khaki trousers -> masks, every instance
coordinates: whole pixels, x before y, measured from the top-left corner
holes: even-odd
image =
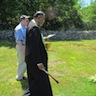
[[[16,48],[17,52],[18,62],[17,72],[16,79],[22,79],[26,70],[26,69],[25,56],[23,55],[21,50],[19,46],[18,45],[17,43]]]

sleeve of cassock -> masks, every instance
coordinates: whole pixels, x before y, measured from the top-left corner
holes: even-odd
[[[30,52],[32,57],[35,62],[36,65],[40,63],[42,63],[41,57],[41,53],[40,53],[42,49],[41,46],[42,48],[41,44],[42,46],[42,40],[39,28],[35,27],[31,30],[31,31],[29,35],[29,40],[30,48]]]

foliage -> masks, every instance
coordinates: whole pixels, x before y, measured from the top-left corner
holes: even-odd
[[[82,28],[82,26],[83,22],[82,22],[80,14],[78,14],[78,12],[76,8],[76,7],[73,6],[78,5],[77,1],[79,0],[1,0],[0,5],[0,29],[14,29],[14,28],[20,20],[19,21],[20,15],[24,14],[28,15],[33,16],[33,15],[37,10],[41,10],[45,12],[46,14],[47,9],[51,7],[56,9],[57,13],[56,11],[56,18],[55,18],[51,20],[49,20],[48,17],[44,26],[45,29],[50,29],[55,30],[63,28],[63,29],[67,30],[73,28]]]
[[[44,27],[44,29],[49,30],[57,30],[62,29],[66,30],[73,29],[85,29],[89,30],[96,29],[96,0],[91,0],[91,5],[86,7],[83,7],[84,2],[80,0],[1,0],[0,5],[0,29],[14,29],[14,28],[20,21],[20,16],[23,14],[30,15],[32,20],[32,18],[33,14],[37,11],[40,10],[44,11],[46,14],[46,21]],[[51,7],[54,11],[51,13],[55,14],[55,16],[52,20],[52,16],[49,15],[51,11],[50,10],[48,14],[48,11]]]
[[[90,1],[92,2],[90,6],[82,8],[83,9],[79,9],[81,10],[79,11],[82,17],[83,23],[84,21],[85,29],[90,30],[96,30],[96,0],[92,1],[94,2]]]

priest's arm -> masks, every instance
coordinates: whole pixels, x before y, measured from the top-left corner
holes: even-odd
[[[29,40],[29,42],[30,46],[29,44],[30,48],[30,53],[32,57],[32,58],[34,61],[36,65],[36,67],[37,65],[40,70],[45,69],[45,68],[42,62],[41,53],[42,48],[43,44],[42,46],[43,42],[42,44],[42,39],[39,28],[38,27],[34,27],[31,31],[30,29]]]

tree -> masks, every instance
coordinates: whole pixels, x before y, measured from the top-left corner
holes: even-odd
[[[10,29],[14,29],[14,28],[17,24],[18,23],[20,22],[20,15],[24,14],[28,15],[33,16],[33,15],[36,11],[41,10],[45,12],[46,13],[47,13],[46,15],[47,19],[46,17],[45,29],[49,29],[54,30],[61,29],[61,28],[66,30],[74,28],[82,28],[83,21],[82,23],[81,17],[77,10],[77,7],[75,7],[80,5],[76,2],[79,0],[1,0],[0,5],[0,27],[1,25],[0,29],[5,29],[3,28]],[[50,10],[48,14],[48,12],[49,8]],[[51,16],[51,20],[50,18]],[[49,15],[50,14],[52,15]]]
[[[95,2],[92,2],[90,6],[85,7],[80,10],[81,16],[82,14],[82,19],[84,23],[85,27],[85,29],[90,30],[95,30],[96,28],[96,9],[95,11],[96,7],[95,8],[96,4],[96,0],[93,1]]]

